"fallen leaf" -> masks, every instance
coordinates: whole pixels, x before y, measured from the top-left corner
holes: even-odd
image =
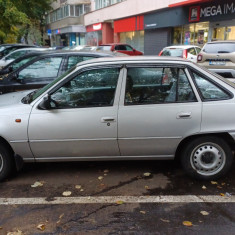
[[[200,213],[205,216],[210,214],[206,211],[201,211]]]
[[[23,232],[19,230],[18,230],[14,232],[8,232],[7,235],[23,235]]]
[[[217,187],[218,189],[222,189],[224,187],[218,186]]]
[[[101,183],[103,184],[100,184],[101,187],[105,186],[105,184]]]
[[[107,169],[102,172],[106,173],[109,173],[109,170]]]
[[[211,181],[211,184],[216,185],[214,184],[218,184],[219,183],[215,181]]]
[[[145,175],[144,176],[148,177],[152,174],[148,172],[147,172],[143,174]]]
[[[188,221],[183,221],[183,225],[186,226],[191,227],[193,225],[192,222]]]
[[[69,196],[73,193],[70,191],[65,191],[65,193],[64,191],[62,195],[65,196]]]
[[[149,189],[149,186],[145,186],[145,189]]]
[[[42,223],[38,225],[37,228],[38,229],[42,231],[46,230],[45,229],[45,224]]]
[[[220,193],[220,196],[225,196],[225,194],[224,193]]]
[[[207,188],[204,184],[202,187],[203,190],[207,189]]]
[[[0,229],[2,229],[4,228],[0,226]]]
[[[161,218],[160,220],[164,222],[169,223],[171,221],[164,219]]]
[[[85,189],[80,189],[81,192],[85,191],[83,190]]]
[[[99,176],[98,179],[101,180],[104,178],[103,176]]]
[[[107,176],[106,172],[104,175],[105,176]]]
[[[76,190],[77,189],[81,189],[82,186],[80,185],[75,185]]]
[[[123,201],[116,201],[116,204],[120,205],[124,203]]]
[[[43,186],[43,183],[38,181],[36,182],[32,185],[30,186],[33,188],[39,187]]]
[[[59,218],[60,219],[62,219],[64,215],[64,213],[60,215]]]
[[[226,183],[222,182],[224,183],[221,183],[222,186],[226,185]]]
[[[140,211],[140,213],[145,214],[147,213],[144,211]]]

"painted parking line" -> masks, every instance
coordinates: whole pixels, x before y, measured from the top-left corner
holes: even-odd
[[[56,197],[49,200],[46,198],[41,197],[31,198],[0,198],[0,205],[32,205],[49,204],[47,205],[56,204],[108,204],[120,202],[127,203],[133,203],[131,204],[140,203],[235,203],[235,195],[228,196],[230,197],[225,196],[205,195],[180,195],[172,196],[168,195],[166,196],[102,196],[94,197],[90,196],[80,197]]]

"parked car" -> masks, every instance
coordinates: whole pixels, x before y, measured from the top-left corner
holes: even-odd
[[[19,49],[31,47],[37,47],[33,45],[21,44],[1,44],[0,47],[0,59],[8,54],[13,51],[17,49]]]
[[[197,46],[191,45],[175,45],[177,46],[173,46],[165,47],[159,54],[159,56],[169,56],[180,57],[186,59],[187,59],[196,63],[197,61],[197,56],[201,50],[201,48]]]
[[[69,69],[78,63],[83,61],[99,57],[108,57],[117,56],[117,53],[110,53],[86,52],[78,51],[80,52],[72,51],[60,51],[57,50],[53,51],[40,52],[43,54],[34,58],[14,71],[6,75],[2,75],[0,78],[0,93],[6,93],[14,91],[29,89],[36,89],[41,87],[51,82],[64,73]]]
[[[213,42],[210,42],[206,43],[202,49],[202,50],[198,56],[197,61],[199,64],[224,77],[231,78],[235,78],[235,41],[217,41]]]
[[[183,167],[189,175],[198,179],[211,180],[222,176],[231,168],[235,143],[235,84],[230,82],[187,60],[168,57],[140,57],[101,58],[80,63],[68,72],[40,90],[11,93],[0,96],[0,134],[1,138],[0,147],[0,181],[6,178],[14,171],[16,164],[16,159],[21,159],[25,162],[65,161],[104,160],[130,160],[169,159],[180,158]]]
[[[34,51],[44,51],[48,49],[44,48],[41,48],[31,47],[33,48],[29,48],[17,49],[5,56],[1,59],[0,60],[0,69],[4,67],[15,60],[16,59],[26,54],[30,53]]]
[[[98,46],[96,50],[99,51],[115,51],[117,52],[126,54],[132,56],[143,55],[143,52],[139,51],[135,49],[131,46],[127,44],[116,43],[112,43],[110,44],[103,44],[99,46]]]

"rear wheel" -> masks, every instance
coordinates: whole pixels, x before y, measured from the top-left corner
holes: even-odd
[[[222,139],[218,137],[202,137],[195,139],[188,144],[185,148],[181,157],[181,162],[183,167],[188,174],[193,177],[198,179],[209,180],[216,179],[224,175],[230,168],[232,164],[233,158],[232,150],[228,144]]]
[[[2,181],[11,175],[11,174],[14,170],[15,166],[14,163],[13,156],[10,150],[3,145],[0,145],[0,181]]]

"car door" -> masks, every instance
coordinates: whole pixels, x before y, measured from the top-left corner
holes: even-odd
[[[25,67],[17,71],[17,76],[16,74],[15,79],[11,80],[10,84],[8,85],[13,86],[14,86],[15,90],[28,89],[33,89],[41,87],[47,84],[55,79],[59,76],[61,75],[61,69],[63,61],[63,56],[49,56],[47,57],[37,59],[39,60],[34,61]]]
[[[41,101],[34,105],[29,121],[29,130],[28,130],[30,146],[34,155],[37,160],[44,159],[67,159],[72,160],[78,158],[89,157],[95,159],[96,157],[105,158],[111,156],[120,156],[117,140],[117,115],[122,75],[122,71],[119,67],[103,67],[95,68],[73,75],[64,83],[55,88],[53,92],[50,93],[52,108],[48,110],[41,110],[38,106]]]
[[[201,115],[201,101],[191,80],[188,72],[183,66],[169,65],[148,65],[135,65],[127,65],[126,78],[123,82],[125,85],[122,89],[118,117],[118,142],[122,156],[155,156],[167,158],[172,158],[179,142],[185,137],[191,135],[200,131]]]
[[[196,63],[197,61],[197,55],[196,51],[194,47],[187,49],[188,54],[187,59],[188,59]]]

